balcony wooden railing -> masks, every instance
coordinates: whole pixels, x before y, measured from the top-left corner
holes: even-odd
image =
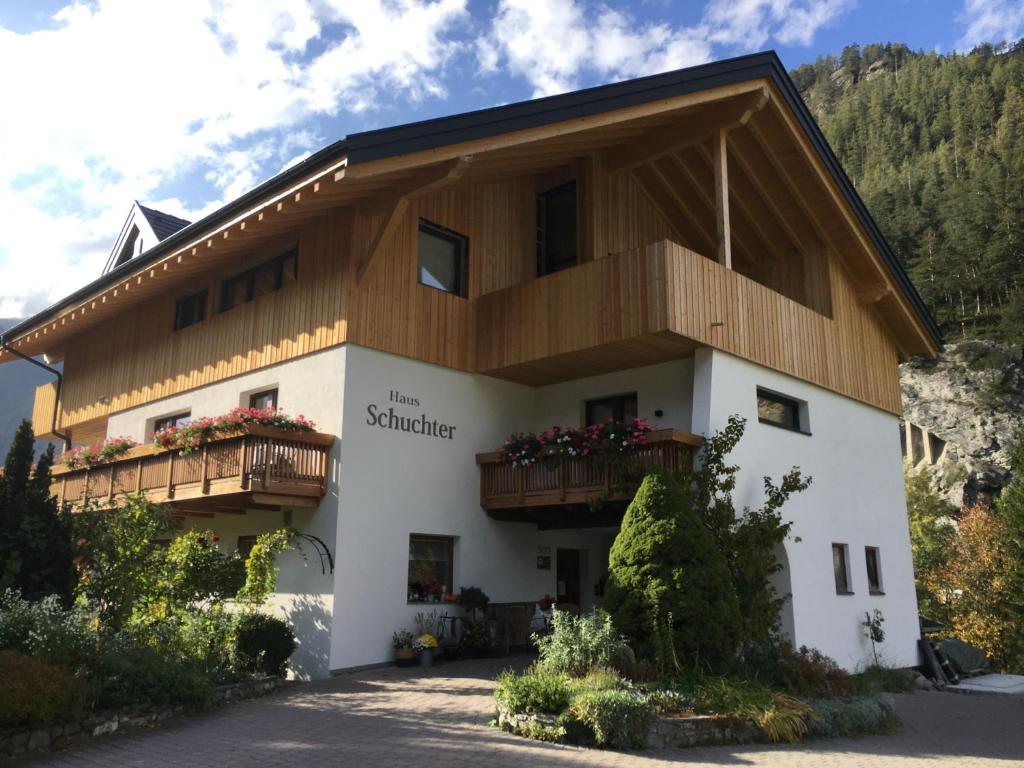
[[[209,441],[186,456],[175,450],[160,450],[153,446],[141,446],[112,462],[87,468],[68,469],[60,466],[54,468],[54,492],[60,501],[80,510],[86,503],[111,504],[126,494],[143,493],[153,502],[167,502],[178,508],[202,509],[204,505],[227,509],[316,506],[326,491],[328,453],[335,437],[329,434],[287,431],[251,425],[246,433]]]
[[[622,464],[595,461],[586,457],[540,461],[528,467],[514,466],[502,460],[500,452],[477,454],[476,459],[481,469],[481,506],[488,511],[542,508],[586,504],[599,499],[607,501],[625,501],[631,499],[636,490],[638,471],[646,467],[659,467],[674,471],[691,468],[695,448],[703,442],[701,437],[672,429],[662,429],[649,434],[645,443],[629,455],[629,461]]]

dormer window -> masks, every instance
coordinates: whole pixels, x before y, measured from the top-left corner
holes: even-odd
[[[549,274],[577,265],[577,193],[576,180],[567,183],[541,193],[537,197],[537,263],[538,277]]]
[[[133,225],[129,234],[125,240],[115,262],[115,267],[119,266],[127,262],[135,255],[139,237],[139,228]]]

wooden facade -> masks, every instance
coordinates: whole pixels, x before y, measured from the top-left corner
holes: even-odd
[[[829,190],[771,87],[757,82],[650,107],[562,129],[463,145],[476,155],[460,155],[457,147],[429,157],[410,156],[354,167],[332,166],[268,202],[18,339],[19,350],[63,358],[65,378],[60,424],[75,440],[102,427],[107,415],[348,342],[450,367],[537,385],[691,354],[697,346],[712,346],[897,414],[901,410],[896,367],[899,355],[935,351],[925,332],[907,318],[906,299],[889,282]],[[577,181],[578,266],[544,277],[536,277],[536,194],[565,178]],[[469,237],[469,286],[465,299],[417,283],[418,221],[423,218]],[[221,313],[214,306],[220,280],[295,243],[299,246],[298,282]],[[178,331],[172,328],[175,300],[205,286],[211,291],[206,320]],[[37,398],[36,425],[45,425],[46,393]],[[720,243],[723,222],[729,248]]]

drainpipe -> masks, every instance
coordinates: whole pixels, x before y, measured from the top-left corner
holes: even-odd
[[[51,428],[51,434],[62,439],[64,442],[65,451],[71,448],[71,442],[68,436],[57,431],[57,422],[62,386],[62,375],[60,371],[50,366],[20,352],[7,344],[7,339],[0,333],[0,349],[9,352],[15,356],[47,371],[56,377],[56,393]]]

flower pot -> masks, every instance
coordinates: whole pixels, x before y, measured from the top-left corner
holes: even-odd
[[[434,654],[433,649],[428,648],[418,652],[419,667],[431,667],[433,664],[433,658]]]
[[[395,662],[398,667],[407,667],[412,666],[416,663],[417,655],[415,651],[411,648],[395,648]]]

